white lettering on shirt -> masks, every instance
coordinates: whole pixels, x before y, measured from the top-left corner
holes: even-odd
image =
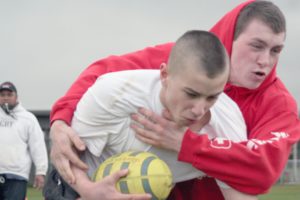
[[[283,139],[289,137],[289,134],[285,132],[272,132],[270,133],[276,137],[273,137],[267,140],[252,139],[248,141],[247,145],[248,149],[252,149],[251,150],[259,148],[260,145],[268,144],[272,144],[275,141],[280,141],[278,140]]]

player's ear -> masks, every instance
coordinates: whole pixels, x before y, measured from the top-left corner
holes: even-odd
[[[168,71],[167,69],[168,67],[166,63],[162,63],[160,66],[160,79],[163,86],[165,85],[167,81],[166,82],[168,75]]]

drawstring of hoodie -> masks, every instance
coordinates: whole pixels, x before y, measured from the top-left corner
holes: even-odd
[[[16,106],[18,104],[14,105],[10,105],[7,103],[5,103],[1,105],[1,107],[5,113],[15,119],[16,119],[16,117],[13,111],[13,110]]]

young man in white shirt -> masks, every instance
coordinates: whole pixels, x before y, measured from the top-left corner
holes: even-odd
[[[173,183],[204,176],[202,172],[192,167],[192,165],[177,161],[177,153],[157,148],[139,141],[130,126],[134,126],[129,115],[136,112],[141,107],[149,108],[158,114],[162,113],[164,109],[168,110],[173,120],[177,125],[183,129],[189,128],[196,132],[207,134],[210,138],[221,137],[237,142],[246,140],[246,127],[241,113],[235,103],[222,92],[229,76],[229,59],[223,46],[219,39],[211,33],[203,31],[189,31],[179,38],[172,50],[168,63],[161,63],[161,70],[133,70],[111,73],[101,76],[85,94],[78,104],[72,122],[72,127],[86,143],[87,149],[82,157],[89,166],[89,176],[91,176],[100,164],[109,157],[118,153],[130,150],[136,150],[153,152],[168,164],[173,174]],[[84,199],[108,199],[109,194],[103,185],[100,190],[101,181],[92,183],[84,171],[74,167],[76,183],[71,185],[80,195]],[[222,191],[225,199],[256,199],[256,197],[240,193],[230,188],[226,184],[219,182]]]

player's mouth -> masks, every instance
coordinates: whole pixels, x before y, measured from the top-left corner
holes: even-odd
[[[255,79],[257,81],[263,81],[265,79],[266,75],[266,73],[261,71],[257,71],[252,73],[253,75],[253,79]]]
[[[189,118],[184,118],[184,120],[185,120],[187,125],[189,126],[195,123],[197,120]]]

